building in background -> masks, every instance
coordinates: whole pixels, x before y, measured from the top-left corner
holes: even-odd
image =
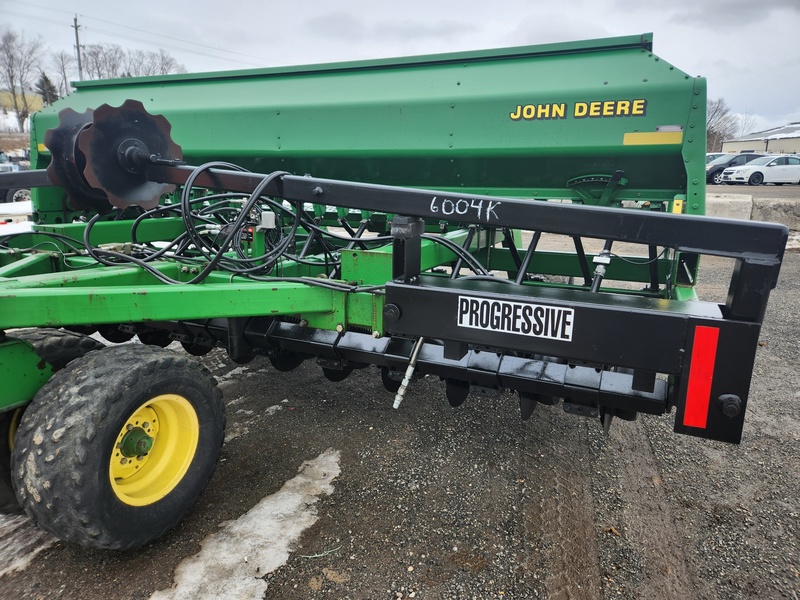
[[[738,138],[724,141],[721,150],[726,153],[755,152],[782,154],[795,154],[800,153],[800,122],[793,122],[785,126],[778,127],[763,131],[751,133]]]

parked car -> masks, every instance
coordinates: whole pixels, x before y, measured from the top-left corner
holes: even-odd
[[[706,165],[706,177],[707,183],[712,183],[718,185],[722,184],[722,174],[725,169],[743,165],[755,159],[766,155],[759,153],[728,153],[712,161]]]
[[[725,169],[722,176],[722,182],[728,184],[742,184],[759,185],[763,183],[772,183],[779,185],[786,183],[800,183],[800,157],[796,155],[777,155],[758,158],[742,166]]]
[[[13,163],[5,152],[0,148],[0,173],[3,173],[15,171],[19,171],[20,169],[19,165]],[[10,202],[14,201],[20,190],[16,189],[0,189],[0,203],[5,202]]]
[[[707,153],[706,156],[706,164],[724,155],[724,153]]]

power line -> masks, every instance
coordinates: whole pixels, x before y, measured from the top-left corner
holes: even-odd
[[[212,46],[205,44],[177,38],[171,35],[170,39],[184,43],[197,46],[202,48],[214,50],[251,59],[256,58],[249,54],[246,54]],[[94,17],[87,17],[93,20],[130,30],[151,35],[158,35],[145,30],[139,29]]]
[[[157,47],[168,47],[183,52],[233,62],[240,62],[255,66],[262,66],[266,63],[283,64],[278,61],[269,61],[265,59],[260,59],[251,55],[212,46],[202,43],[183,39],[170,35],[169,39],[173,41],[200,47],[207,50],[211,50],[246,58],[251,60],[234,59],[198,51],[164,43],[162,35],[145,30],[86,15],[79,14],[85,20],[96,21],[117,27],[160,38],[157,43],[147,40],[101,29],[84,25],[84,29],[89,29],[108,36],[119,37]],[[25,6],[73,15],[75,13],[62,9],[26,2]],[[61,25],[62,22],[51,19],[44,19],[39,16],[32,16],[10,11],[4,11],[15,15]],[[249,62],[253,60],[263,60],[259,63]]]
[[[29,15],[10,10],[3,8],[3,14],[6,14],[24,18],[34,20],[38,22],[45,22],[58,25],[62,25],[66,27],[72,27],[65,24],[65,22],[60,20],[44,18],[40,16]]]
[[[199,56],[203,56],[216,59],[249,64],[253,66],[260,67],[265,65],[256,63],[249,63],[240,59],[221,57],[217,55],[200,52],[193,50],[189,50],[168,44],[160,43],[156,43],[119,33],[106,31],[96,28],[83,25],[82,27],[87,31],[114,38],[120,38],[143,43],[162,48],[169,48],[183,52]]]

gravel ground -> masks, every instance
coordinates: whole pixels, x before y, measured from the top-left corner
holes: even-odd
[[[264,598],[400,598],[707,599],[800,597],[800,482],[800,421],[796,409],[800,394],[797,304],[800,281],[800,253],[788,253],[779,286],[773,293],[759,347],[743,443],[737,447],[673,434],[671,415],[615,423],[607,438],[595,422],[566,414],[558,407],[540,406],[529,422],[520,421],[514,395],[471,400],[455,411],[446,404],[441,383],[428,377],[413,384],[399,412],[391,409],[392,396],[383,389],[374,368],[355,372],[345,383],[331,385],[309,361],[293,373],[278,373],[259,360],[244,367],[231,364],[217,351],[204,359],[221,381],[228,407],[229,431],[222,462],[194,513],[170,535],[140,551],[125,553],[88,551],[57,542],[34,558],[28,568],[0,577],[0,598],[141,598],[171,585],[174,567],[200,549],[199,542],[227,520],[236,519],[295,475],[299,466],[331,447],[341,452],[341,474],[333,481],[334,493],[318,500],[318,521],[306,531],[284,566],[264,575],[268,585]],[[730,265],[709,259],[703,263],[701,292],[723,296]]]
[[[222,383],[228,409],[229,429],[223,457],[209,488],[189,518],[165,538],[140,551],[123,553],[90,551],[56,542],[36,556],[27,568],[0,577],[0,598],[138,599],[170,586],[176,565],[199,550],[201,541],[225,522],[237,518],[293,477],[302,463],[332,448],[341,452],[341,473],[333,482],[334,492],[317,501],[318,520],[304,535],[284,565],[265,575],[268,599],[341,598],[363,599],[420,598],[684,599],[779,598],[800,599],[800,419],[797,408],[800,397],[800,320],[796,319],[800,284],[800,253],[787,254],[778,288],[774,291],[761,335],[742,445],[734,446],[673,434],[671,415],[615,423],[607,437],[594,422],[566,414],[558,407],[540,406],[530,421],[520,421],[514,395],[472,399],[455,411],[445,403],[443,384],[428,377],[413,384],[400,410],[395,412],[374,368],[355,372],[345,383],[330,384],[311,361],[292,373],[278,373],[260,360],[242,368],[217,351],[203,359]],[[731,268],[724,260],[705,259],[699,289],[702,297],[724,298]],[[4,548],[0,567],[7,566],[20,550]]]
[[[539,407],[530,422],[521,422],[513,394],[470,401],[453,411],[443,398],[443,385],[429,377],[414,383],[400,411],[394,411],[374,369],[356,371],[345,383],[331,384],[310,361],[290,374],[274,372],[263,360],[239,367],[217,350],[204,360],[222,382],[229,416],[228,438],[217,473],[193,514],[171,534],[140,552],[125,553],[89,551],[56,542],[35,557],[27,569],[0,576],[0,598],[140,598],[171,585],[173,569],[225,521],[236,519],[295,475],[301,464],[330,448],[341,451],[341,471],[332,494],[318,500],[319,521],[306,532],[285,565],[263,576],[269,584],[264,598],[551,598],[555,599],[800,598],[800,475],[800,419],[795,408],[800,397],[797,303],[800,274],[800,234],[793,231],[779,286],[773,293],[758,351],[743,442],[735,447],[673,434],[672,415],[615,423],[607,437],[596,423],[565,414],[559,407]],[[731,266],[722,260],[704,259],[699,289],[702,297],[724,299]],[[46,538],[16,520],[9,529],[28,529],[28,546],[3,550],[0,570]],[[796,196],[796,186],[745,189],[746,193]]]

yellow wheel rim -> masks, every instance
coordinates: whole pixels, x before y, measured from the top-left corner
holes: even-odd
[[[19,425],[23,410],[23,408],[16,408],[12,415],[9,426],[7,443],[9,451],[13,451],[15,446],[14,441],[17,429]]]
[[[172,394],[164,394],[151,399],[143,404],[129,417],[117,436],[110,461],[109,474],[112,488],[120,501],[132,506],[144,506],[154,503],[168,495],[182,480],[193,460],[199,440],[199,423],[195,409],[184,397]]]

